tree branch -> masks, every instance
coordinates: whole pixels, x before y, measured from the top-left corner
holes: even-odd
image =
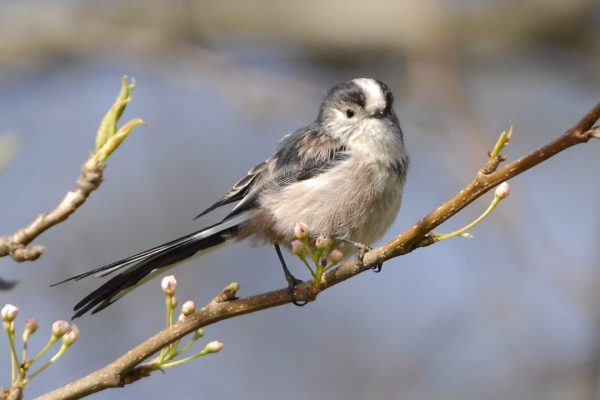
[[[72,214],[86,201],[90,194],[100,186],[106,159],[110,156],[137,126],[145,122],[141,119],[135,118],[127,122],[118,129],[117,124],[131,98],[135,84],[135,80],[128,84],[128,76],[123,76],[121,90],[114,103],[109,109],[100,124],[96,137],[96,148],[84,164],[75,189],[68,192],[60,203],[53,211],[40,215],[26,227],[9,236],[0,237],[0,258],[9,255],[17,262],[32,261],[40,257],[44,251],[44,247],[39,245],[27,247],[38,236],[53,226],[65,220]],[[10,283],[3,284],[10,287]],[[4,281],[0,281],[1,287]]]
[[[68,192],[60,203],[53,211],[40,215],[26,227],[19,230],[10,236],[0,237],[0,257],[10,255],[14,260],[19,262],[26,261],[33,261],[40,257],[44,250],[43,246],[38,245],[27,247],[35,238],[53,226],[65,220],[79,208],[87,199],[91,193],[99,187],[102,181],[102,166],[97,162],[92,164],[86,163],[83,168],[80,176],[74,189]]]
[[[502,182],[522,173],[564,150],[579,143],[584,143],[593,137],[598,137],[598,127],[592,127],[600,118],[600,102],[576,124],[555,140],[535,151],[499,169],[497,168],[504,158],[500,155],[493,156],[478,172],[472,181],[456,195],[411,227],[386,244],[365,254],[362,265],[356,261],[350,261],[326,273],[323,277],[320,287],[324,290],[357,275],[382,262],[434,243],[434,238],[430,235],[432,230],[467,206],[476,199]],[[194,314],[153,336],[103,368],[39,398],[44,400],[65,399],[76,399],[107,388],[119,387],[145,376],[143,367],[138,367],[142,362],[169,344],[202,327],[210,325],[219,321],[289,303],[291,299],[287,288],[239,299],[235,299],[236,284],[231,284],[210,303]],[[311,292],[312,281],[296,285],[296,299],[315,300],[316,294]]]

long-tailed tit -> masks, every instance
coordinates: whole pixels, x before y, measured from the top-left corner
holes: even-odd
[[[286,269],[278,244],[288,246],[294,238],[294,228],[299,223],[305,223],[312,233],[369,244],[381,237],[392,223],[399,209],[408,165],[408,157],[398,119],[392,108],[393,96],[386,85],[374,79],[360,78],[338,84],[329,91],[322,104],[316,121],[284,137],[273,155],[249,171],[247,175],[237,182],[225,196],[200,214],[201,216],[221,206],[237,202],[231,211],[221,222],[151,249],[63,281],[76,280],[92,275],[103,276],[124,269],[76,304],[74,319],[91,310],[95,313],[110,305],[132,289],[173,264],[228,242],[251,238],[274,245],[281,260],[290,286],[297,282]],[[355,250],[345,243],[344,255]]]

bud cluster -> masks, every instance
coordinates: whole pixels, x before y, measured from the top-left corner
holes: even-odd
[[[343,260],[344,256],[340,249],[334,248],[336,243],[333,237],[325,235],[319,235],[312,241],[310,231],[306,224],[301,222],[295,225],[294,233],[296,238],[290,244],[292,253],[301,259],[310,272],[313,278],[313,291],[315,294],[319,292],[322,277],[325,272],[333,267]],[[314,264],[314,269],[310,264]]]
[[[161,370],[175,366],[205,355],[218,352],[222,349],[224,343],[217,341],[213,341],[209,343],[200,351],[195,354],[182,358],[176,358],[187,352],[195,342],[199,340],[204,334],[202,328],[198,328],[185,345],[180,346],[182,341],[178,340],[162,349],[158,356],[145,365],[150,371],[157,370]],[[172,275],[162,277],[161,284],[162,291],[165,296],[166,314],[166,327],[169,328],[174,324],[174,317],[176,308],[178,303],[175,296],[177,288],[177,279]],[[191,300],[187,300],[182,305],[176,321],[182,323],[195,314],[196,310],[196,306],[195,302]]]
[[[11,353],[12,385],[18,385],[25,388],[26,384],[61,357],[66,351],[80,337],[80,332],[76,325],[69,325],[69,323],[63,320],[56,321],[52,324],[50,337],[44,347],[36,354],[32,358],[28,357],[28,350],[30,337],[38,331],[39,327],[37,321],[32,317],[27,317],[24,323],[22,337],[23,346],[22,355],[20,359],[16,349],[15,336],[15,322],[19,312],[19,308],[11,304],[6,304],[0,311],[4,329],[8,337]],[[36,371],[29,373],[33,364],[37,361],[62,337],[61,347],[46,363],[39,367]]]

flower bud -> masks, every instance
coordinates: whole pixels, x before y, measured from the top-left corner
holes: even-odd
[[[177,321],[179,322],[183,321],[186,317],[182,312],[181,314],[179,314]]]
[[[53,323],[52,328],[52,334],[55,338],[59,338],[63,336],[64,334],[68,332],[70,327],[67,321],[62,320],[58,320]]]
[[[296,224],[294,232],[297,239],[301,240],[305,240],[307,239],[309,235],[309,231],[307,225],[303,223],[299,223],[297,224]]]
[[[222,349],[224,344],[222,342],[218,341],[211,341],[213,342],[209,342],[205,347],[205,351],[206,349],[207,353],[214,353],[218,352]]]
[[[195,335],[199,338],[204,336],[204,332],[203,328],[200,328],[195,331]]]
[[[178,302],[177,298],[174,296],[170,296],[170,305],[173,309],[177,307]]]
[[[73,324],[68,331],[64,334],[62,338],[63,342],[66,346],[70,346],[71,345],[80,337],[80,333],[79,328],[75,325]]]
[[[36,321],[33,317],[27,317],[25,321],[24,329],[23,334],[23,341],[26,342],[31,335],[37,331],[38,327],[38,325]]]
[[[186,301],[182,306],[182,310],[181,311],[184,316],[188,316],[194,313],[195,311],[195,305],[194,301],[188,300],[190,301]]]
[[[172,296],[174,295],[176,290],[177,282],[174,276],[172,275],[168,275],[170,276],[165,276],[161,281],[161,286],[164,294],[168,296]]]
[[[292,253],[296,255],[297,256],[302,257],[304,254],[304,245],[300,240],[296,239],[291,242],[291,245]]]
[[[508,183],[507,182],[503,182],[496,188],[495,192],[495,196],[496,196],[501,199],[507,198],[510,193],[510,187]]]
[[[0,313],[3,321],[6,322],[10,323],[11,322],[16,318],[18,314],[19,308],[11,304],[6,304],[2,309]]]
[[[338,249],[334,249],[330,254],[331,261],[335,264],[339,263],[344,258],[344,254]]]
[[[315,248],[319,250],[325,250],[331,247],[334,243],[333,239],[327,236],[323,236],[321,235],[319,236],[318,236],[315,242]]]

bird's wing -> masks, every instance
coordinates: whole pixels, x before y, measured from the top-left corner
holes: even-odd
[[[348,150],[340,141],[324,135],[313,126],[309,126],[285,137],[281,140],[276,153],[267,160],[261,170],[254,178],[247,188],[241,200],[224,219],[225,220],[255,207],[261,192],[267,188],[282,187],[296,182],[313,178],[338,164],[349,156]]]
[[[250,170],[247,175],[234,184],[232,188],[221,199],[199,214],[196,218],[203,216],[217,208],[231,203],[238,202],[224,220],[254,207],[259,194],[266,187],[270,185],[284,186],[297,181],[309,179],[332,167],[338,162],[347,158],[349,154],[345,146],[339,141],[321,133],[314,123],[282,138],[276,152],[263,162]]]
[[[230,190],[224,195],[222,199],[216,202],[194,218],[195,219],[199,218],[215,209],[228,204],[242,200],[256,181],[258,177],[262,174],[272,161],[273,157],[270,158],[259,164],[250,170],[248,172],[246,176],[236,182]]]

